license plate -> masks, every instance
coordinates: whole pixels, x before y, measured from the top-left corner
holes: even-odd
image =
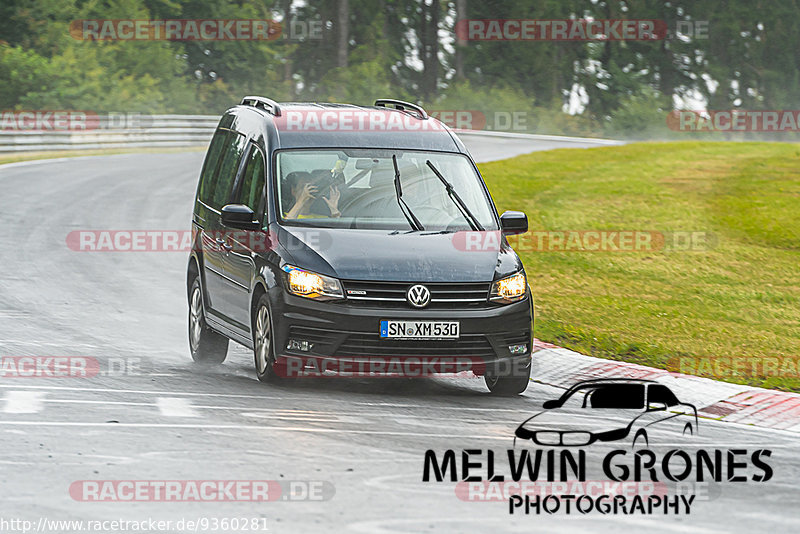
[[[457,321],[406,321],[382,320],[380,324],[380,338],[387,338],[418,339],[459,339],[460,323]]]

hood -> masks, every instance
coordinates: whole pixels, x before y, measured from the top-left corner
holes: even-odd
[[[521,262],[514,251],[505,242],[502,246],[487,247],[483,250],[466,250],[460,244],[463,240],[462,232],[449,233],[351,229],[334,229],[278,226],[277,234],[279,242],[296,266],[343,279],[362,280],[436,282],[487,282],[499,277],[515,272],[522,267]]]
[[[532,417],[519,426],[528,431],[583,431],[597,433],[625,428],[643,412],[639,410],[624,410],[608,409],[582,410],[578,411],[557,409],[546,410]]]

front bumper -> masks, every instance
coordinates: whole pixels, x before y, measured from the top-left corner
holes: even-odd
[[[508,305],[493,305],[478,309],[437,309],[389,308],[377,306],[349,305],[347,301],[335,301],[322,302],[291,295],[277,286],[270,294],[273,319],[273,337],[277,357],[350,361],[360,361],[372,359],[458,359],[463,370],[465,361],[475,374],[484,374],[488,365],[501,366],[505,364],[525,365],[531,358],[533,315],[530,288],[525,299]],[[388,340],[379,337],[380,320],[443,320],[460,322],[460,336],[458,340]],[[512,354],[508,346],[526,345],[525,351]]]

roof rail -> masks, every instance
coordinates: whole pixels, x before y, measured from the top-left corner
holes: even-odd
[[[428,114],[421,106],[403,101],[392,99],[379,99],[375,101],[374,105],[378,107],[392,107],[400,111],[412,110],[416,112],[422,120],[428,119]]]
[[[281,109],[278,103],[268,98],[259,96],[245,96],[242,100],[240,104],[241,105],[251,106],[257,108],[262,109],[277,117],[281,116]]]

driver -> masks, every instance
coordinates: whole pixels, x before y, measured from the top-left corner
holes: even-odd
[[[314,184],[311,176],[308,172],[297,171],[288,174],[285,179],[283,189],[289,191],[291,197],[287,203],[292,202],[292,206],[288,211],[284,213],[284,217],[288,219],[293,219],[311,217],[315,216],[310,211],[311,205],[317,197],[318,190],[318,186]],[[340,217],[341,213],[338,208],[338,204],[340,197],[340,192],[336,186],[331,186],[330,191],[327,197],[320,197],[326,204],[330,212],[330,216],[336,218]]]

